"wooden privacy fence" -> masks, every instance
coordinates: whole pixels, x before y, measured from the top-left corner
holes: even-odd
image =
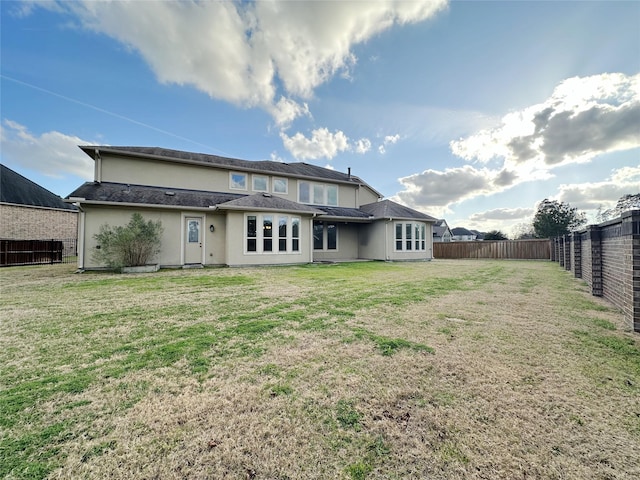
[[[69,263],[73,261],[73,257],[77,254],[76,249],[77,239],[70,239],[58,240],[54,239],[48,240],[26,240],[2,239],[0,242],[0,266],[36,265],[40,264]]]
[[[499,259],[524,259],[547,260],[551,260],[551,242],[547,239],[537,239],[533,240],[510,240],[488,241],[439,242],[433,242],[433,248],[434,258],[447,259],[463,259],[476,258]]]

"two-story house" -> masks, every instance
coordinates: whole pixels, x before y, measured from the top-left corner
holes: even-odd
[[[432,258],[432,233],[433,217],[382,198],[382,195],[357,176],[304,163],[285,163],[269,161],[250,161],[203,154],[149,147],[81,146],[82,150],[95,161],[94,181],[85,183],[67,197],[65,201],[76,204],[80,211],[78,258],[80,269],[102,268],[92,254],[99,247],[94,236],[102,225],[125,225],[135,211],[141,213],[145,219],[160,220],[163,226],[161,251],[156,261],[163,267],[192,266],[289,264],[360,259],[383,260],[428,260]]]

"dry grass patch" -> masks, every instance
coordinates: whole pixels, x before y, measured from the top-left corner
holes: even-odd
[[[588,294],[586,287],[553,264],[540,262],[438,261],[415,264],[365,263],[277,268],[185,270],[133,276],[93,273],[74,275],[68,266],[0,269],[2,333],[0,340],[0,475],[9,478],[169,478],[312,479],[338,478],[555,479],[632,479],[640,474],[640,340],[623,325],[621,313]]]

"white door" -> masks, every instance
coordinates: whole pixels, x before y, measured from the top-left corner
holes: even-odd
[[[185,264],[202,264],[202,235],[201,226],[202,224],[201,217],[185,217],[185,253],[184,258]]]

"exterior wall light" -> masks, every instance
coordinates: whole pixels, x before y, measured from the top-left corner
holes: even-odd
[[[212,232],[213,233],[215,229],[214,225],[212,223],[209,227],[210,232]]]

